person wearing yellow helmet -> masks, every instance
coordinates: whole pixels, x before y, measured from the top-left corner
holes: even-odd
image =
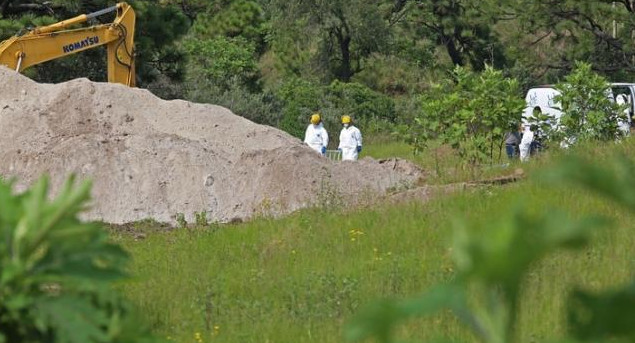
[[[341,122],[343,127],[340,133],[338,150],[340,150],[342,154],[342,160],[358,160],[358,155],[362,150],[362,137],[361,133],[359,129],[353,125],[351,117],[347,115],[341,117]]]
[[[325,155],[328,144],[329,139],[328,134],[322,123],[321,117],[320,113],[316,112],[310,118],[310,123],[306,130],[305,135],[304,142],[320,154]]]

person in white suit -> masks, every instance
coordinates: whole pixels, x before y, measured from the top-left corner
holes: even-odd
[[[304,142],[317,152],[325,156],[329,140],[328,134],[322,123],[321,117],[319,113],[316,113],[311,116],[309,125],[306,130]]]
[[[358,155],[362,150],[362,137],[361,133],[359,129],[353,125],[351,117],[347,115],[343,115],[341,119],[343,127],[340,133],[338,150],[340,150],[342,154],[342,160],[353,160],[353,161],[358,159]]]
[[[523,126],[523,131],[521,141],[519,145],[520,157],[521,162],[525,162],[529,160],[531,151],[531,145],[534,140],[534,133],[531,129],[530,124],[526,123]]]
[[[619,94],[616,98],[616,103],[621,106],[625,108],[624,111],[624,115],[625,119],[618,120],[618,126],[620,130],[624,136],[628,136],[630,132],[630,126],[631,126],[629,117],[631,116],[629,108],[630,104],[628,100],[628,96],[624,94]]]

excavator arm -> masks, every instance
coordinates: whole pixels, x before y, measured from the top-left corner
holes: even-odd
[[[89,14],[85,14],[47,26],[36,28],[22,35],[17,35],[0,43],[0,64],[5,65],[19,72],[31,66],[100,46],[107,46],[108,81],[135,87],[134,34],[135,14],[132,8],[126,3],[118,3],[117,5]],[[111,12],[117,12],[115,20],[111,23],[75,29],[68,29],[70,26],[84,22],[90,19]]]

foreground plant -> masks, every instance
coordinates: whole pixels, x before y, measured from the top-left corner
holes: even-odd
[[[0,342],[64,342],[75,343],[98,342],[132,342],[153,341],[131,315],[131,311],[111,288],[114,281],[122,280],[127,254],[118,246],[108,242],[107,234],[98,223],[83,223],[77,215],[85,209],[90,196],[91,183],[87,182],[75,187],[73,177],[69,178],[60,189],[58,196],[50,200],[48,178],[43,177],[25,192],[14,194],[12,182],[0,181]]]
[[[613,288],[599,291],[590,291],[577,287],[570,293],[568,310],[568,320],[572,335],[577,339],[582,341],[597,342],[607,341],[612,342],[635,342],[635,277],[626,285],[617,285]],[[579,185],[597,194],[608,198],[631,212],[635,210],[635,162],[623,154],[619,154],[607,163],[599,164],[573,156],[561,163],[560,167],[546,174],[547,178],[555,184],[564,182]]]
[[[370,336],[375,336],[382,342],[393,342],[392,331],[398,322],[413,317],[436,314],[444,310],[450,310],[484,342],[497,343],[510,342],[513,334],[520,296],[520,286],[531,265],[549,253],[560,248],[573,248],[582,246],[586,241],[590,230],[602,222],[591,217],[580,221],[571,221],[563,214],[528,215],[519,207],[515,212],[483,228],[465,223],[458,224],[459,230],[457,235],[454,257],[456,265],[456,275],[453,282],[435,287],[420,297],[408,300],[382,302],[370,307],[355,320],[348,331],[348,339],[355,341]]]

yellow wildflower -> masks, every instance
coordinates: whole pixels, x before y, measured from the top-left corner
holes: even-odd
[[[364,235],[364,232],[362,230],[358,229],[351,229],[349,232],[349,236],[351,241],[356,241],[360,236]]]

